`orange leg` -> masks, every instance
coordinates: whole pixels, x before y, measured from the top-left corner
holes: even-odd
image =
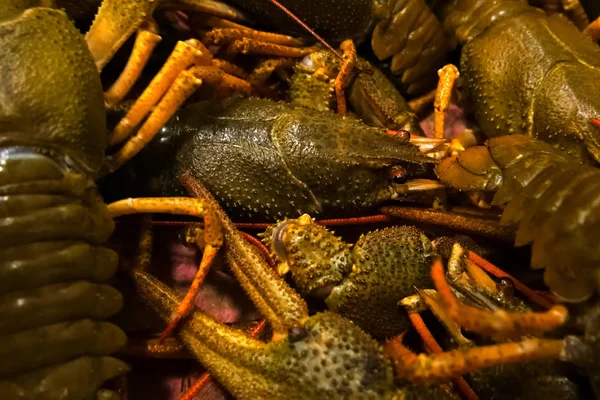
[[[210,64],[210,55],[207,50],[203,50],[202,44],[193,38],[184,42],[178,42],[175,48],[161,69],[124,117],[109,135],[108,141],[109,145],[117,144],[126,139],[139,124],[172,85],[181,73],[187,68],[203,57],[207,59],[207,63]]]
[[[420,114],[424,111],[426,107],[433,103],[436,97],[437,90],[432,90],[432,91],[422,96],[412,100],[408,102],[409,108],[416,114]]]
[[[252,39],[259,42],[268,43],[288,47],[301,47],[305,45],[305,41],[290,36],[267,32],[259,31],[247,28],[238,29],[232,28],[227,28],[221,29],[217,28],[212,30],[204,35],[202,40],[205,45],[227,45],[239,40],[246,39]]]
[[[159,338],[129,338],[128,342],[126,347],[117,354],[120,356],[143,358],[181,359],[193,359],[193,356],[182,343],[177,340],[176,338],[172,337],[159,344]]]
[[[224,58],[232,58],[239,53],[244,54],[264,55],[281,57],[296,58],[302,57],[316,50],[311,47],[304,47],[304,41],[290,36],[266,32],[258,31],[246,28],[218,28],[210,31],[203,35],[202,40],[205,45],[217,45],[225,47],[224,54]]]
[[[108,107],[113,107],[117,105],[129,91],[139,77],[155,47],[161,41],[161,37],[157,33],[157,27],[155,22],[151,20],[138,29],[137,35],[132,52],[124,69],[121,73],[119,77],[105,94],[105,102]]]
[[[425,324],[419,313],[409,313],[409,318],[428,349],[433,353],[438,354],[443,353],[443,350],[431,333]],[[467,400],[479,400],[478,396],[464,379],[463,377],[458,377],[452,380]]]
[[[278,59],[269,59],[261,61],[255,68],[251,74],[248,79],[250,83],[254,86],[259,86],[263,85],[266,81],[273,73],[276,69],[281,68],[291,68],[295,62],[292,58],[280,58]]]
[[[244,80],[248,80],[248,74],[243,69],[232,63],[228,61],[220,59],[214,58],[212,61],[213,66],[220,68],[225,73],[236,77]]]
[[[182,71],[172,85],[137,133],[113,156],[109,163],[109,168],[112,172],[134,156],[152,139],[186,99],[204,83],[211,85],[224,87],[240,93],[249,94],[253,91],[249,83],[233,76],[224,73],[218,68],[211,66],[195,66],[190,69]],[[134,110],[132,106],[130,113]]]
[[[337,103],[338,113],[343,116],[347,116],[347,110],[345,94],[345,89],[349,84],[352,74],[353,69],[356,67],[358,61],[355,47],[352,40],[345,40],[340,46],[341,50],[343,51],[342,62],[339,73],[336,77],[334,84]]]
[[[514,277],[489,262],[472,251],[468,251],[468,259],[489,273],[499,278],[508,278],[512,280],[517,290],[525,295],[530,299],[545,308],[550,309],[555,303],[548,298],[531,289]]]
[[[159,344],[173,332],[181,319],[191,311],[201,284],[217,252],[223,243],[223,235],[220,222],[212,207],[203,199],[181,198],[139,198],[118,201],[107,206],[113,217],[124,215],[143,213],[163,213],[204,217],[204,227],[203,237],[205,245],[204,251],[200,265],[192,284],[176,311],[172,316],[167,327],[160,337]],[[140,251],[137,264],[141,266],[148,266],[150,258],[151,235],[150,229],[146,229],[140,240]],[[201,239],[192,234],[187,236],[189,241],[196,243]]]
[[[434,262],[431,272],[432,279],[452,318],[460,325],[468,330],[495,338],[514,338],[529,334],[540,334],[553,329],[561,325],[565,322],[568,315],[566,308],[561,305],[552,306],[547,312],[509,313],[503,310],[498,310],[491,312],[472,307],[459,303],[454,296],[446,280],[443,266],[439,257]]]
[[[220,247],[206,243],[204,249],[202,258],[199,267],[193,280],[184,298],[179,305],[176,311],[172,316],[166,328],[161,335],[159,339],[159,343],[163,343],[165,339],[171,335],[183,317],[185,317],[194,309],[195,300],[201,286]],[[186,237],[186,241],[191,244],[198,244],[198,242],[202,242],[203,238],[195,235],[198,231],[194,230],[188,230]]]
[[[386,343],[384,350],[392,359],[394,367],[398,375],[413,382],[429,384],[455,378],[470,372],[500,364],[521,363],[536,360],[558,358],[561,353],[563,345],[561,340],[528,339],[520,342],[498,344],[487,346],[455,350],[431,355],[421,354],[417,355],[404,346],[401,342],[402,336]]]
[[[233,57],[239,53],[243,54],[262,55],[282,57],[299,58],[303,57],[315,51],[317,48],[309,47],[303,47],[303,48],[279,45],[248,38],[243,38],[243,39],[232,41],[226,48],[225,53],[226,57]]]
[[[444,115],[449,106],[455,81],[459,76],[459,71],[454,65],[449,64],[438,70],[439,80],[434,103],[434,138],[444,138]]]

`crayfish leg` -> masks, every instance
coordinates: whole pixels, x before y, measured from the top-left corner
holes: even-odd
[[[434,354],[415,354],[401,343],[401,339],[395,338],[385,344],[385,351],[392,359],[394,367],[398,375],[413,382],[430,384],[458,377],[464,374],[500,364],[521,363],[537,360],[559,358],[564,344],[561,340],[527,339],[519,342],[507,343],[457,350]]]
[[[109,164],[111,170],[115,170],[138,153],[159,131],[172,116],[184,101],[203,84],[207,84],[224,89],[247,94],[252,93],[252,87],[248,82],[222,72],[219,68],[212,66],[195,66],[187,70],[182,71],[159,103],[139,130],[112,158]],[[126,116],[122,121],[125,126],[129,124]],[[142,101],[141,97],[136,103]]]
[[[202,37],[202,42],[207,46],[214,45],[223,46],[222,56],[227,59],[231,59],[240,53],[244,54],[261,55],[292,58],[301,58],[315,51],[315,47],[305,47],[305,41],[290,36],[267,32],[260,31],[248,28],[216,28],[206,33]]]
[[[458,69],[453,64],[449,64],[438,70],[439,79],[434,102],[434,137],[440,139],[444,138],[444,123],[445,113],[449,107],[455,82],[460,75]]]
[[[340,48],[343,52],[342,57],[342,61],[339,72],[335,79],[334,85],[335,89],[337,103],[338,113],[343,116],[347,116],[347,107],[346,103],[345,90],[349,83],[352,76],[352,72],[356,67],[358,60],[354,43],[350,40],[346,40],[340,44]]]
[[[192,196],[201,197],[214,205],[214,209],[221,221],[225,235],[225,247],[227,259],[230,268],[246,292],[260,311],[267,319],[273,328],[273,341],[284,340],[291,329],[302,327],[308,316],[308,309],[304,300],[292,289],[285,282],[274,269],[268,265],[260,251],[254,246],[249,244],[232,223],[206,188],[197,180],[189,174],[184,174],[179,178],[182,184]]]
[[[274,33],[260,31],[245,27],[239,28],[227,28],[216,28],[206,33],[202,38],[203,43],[206,45],[229,45],[236,41],[247,39],[251,39],[257,42],[282,46],[298,48],[304,46],[305,42],[301,39],[293,38],[295,37]]]
[[[566,321],[568,314],[566,308],[561,305],[555,305],[545,312],[536,312],[510,313],[500,309],[493,311],[484,310],[460,303],[455,297],[450,287],[446,281],[444,270],[441,259],[437,258],[434,263],[431,271],[431,275],[437,290],[447,307],[449,313],[455,321],[465,329],[494,338],[514,338],[529,334],[540,334],[551,330],[561,325]]]
[[[131,54],[125,67],[117,79],[105,93],[105,103],[109,108],[117,105],[130,90],[133,85],[139,78],[153,51],[156,46],[162,39],[158,32],[156,24],[153,20],[149,20],[139,28],[137,34]]]
[[[160,70],[133,105],[129,110],[125,117],[118,123],[110,134],[108,141],[109,145],[115,145],[126,139],[161,98],[180,76],[182,72],[198,60],[205,59],[210,57],[208,50],[205,49],[200,42],[194,39],[191,39],[184,42],[180,41],[176,44],[175,48],[165,63]]]
[[[271,77],[274,72],[280,71],[285,68],[290,68],[295,64],[295,60],[291,58],[277,58],[273,59],[261,60],[254,69],[248,78],[248,81],[263,94],[269,94],[268,90],[265,86],[265,82]]]
[[[118,201],[109,205],[109,209],[113,216],[141,213],[164,213],[200,216],[204,217],[204,225],[203,238],[195,236],[197,231],[193,230],[186,240],[197,244],[204,241],[205,245],[203,254],[199,268],[192,283],[185,296],[171,316],[167,327],[160,337],[159,342],[163,341],[172,334],[182,318],[188,315],[193,308],[195,299],[217,252],[223,244],[223,234],[217,217],[209,204],[201,199],[175,198],[141,198]],[[151,235],[144,229],[140,241],[140,251],[138,255],[136,270],[146,273],[150,258]]]

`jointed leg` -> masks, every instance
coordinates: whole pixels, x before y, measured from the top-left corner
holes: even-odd
[[[249,83],[233,76],[224,73],[218,68],[211,66],[196,66],[188,70],[182,71],[143,125],[138,131],[112,158],[109,165],[109,169],[114,171],[134,156],[150,141],[181,105],[201,85],[205,83],[210,85],[219,86],[241,93],[250,94],[253,90]]]
[[[151,20],[138,29],[137,35],[132,52],[124,69],[121,73],[119,77],[105,94],[105,102],[108,107],[115,107],[129,91],[139,77],[155,47],[162,39],[157,33],[156,23]]]
[[[291,68],[295,62],[292,58],[279,58],[275,59],[269,59],[260,61],[248,78],[251,85],[264,95],[269,95],[270,89],[265,86],[265,82],[271,77],[274,72],[283,68]]]
[[[437,90],[432,90],[432,91],[410,101],[408,103],[409,108],[417,115],[421,114],[425,109],[427,107],[432,103],[433,103],[436,97]]]
[[[298,48],[305,45],[305,41],[290,36],[267,32],[259,31],[248,28],[237,29],[233,28],[217,28],[212,30],[203,36],[202,40],[205,45],[228,45],[236,41],[244,39],[252,39],[256,41],[276,45]]]
[[[193,310],[196,297],[203,282],[218,251],[222,243],[215,245],[205,243],[202,259],[194,278],[182,302],[180,303],[176,312],[172,317],[164,331],[159,338],[159,343],[162,343],[166,338],[170,336],[179,323],[182,318],[188,315],[191,310]],[[187,243],[199,245],[204,239],[197,236],[198,230],[188,230],[186,237]]]
[[[193,308],[194,301],[201,285],[216,254],[223,243],[223,235],[218,218],[210,205],[202,199],[174,198],[141,198],[118,201],[109,205],[109,209],[113,216],[142,213],[167,213],[204,217],[204,238],[205,245],[201,263],[191,286],[176,310],[171,317],[167,327],[158,341],[161,342],[172,333],[182,318],[188,315]],[[141,251],[137,261],[142,271],[149,263],[149,251],[145,251],[151,244],[151,235],[147,232],[142,235],[140,245]],[[190,233],[187,238],[190,242],[197,243],[201,239]]]
[[[280,57],[297,58],[305,56],[316,50],[311,47],[304,47],[304,41],[290,36],[253,30],[248,28],[218,28],[210,31],[203,35],[202,41],[206,45],[216,45],[224,47],[224,57],[230,59],[239,53],[246,54],[263,55]]]
[[[437,258],[434,262],[431,273],[434,283],[450,314],[455,321],[466,329],[475,332],[494,338],[514,338],[529,334],[539,334],[553,329],[563,324],[567,317],[567,311],[564,306],[556,305],[546,312],[510,313],[503,310],[497,310],[492,312],[458,303],[446,281],[441,259]]]
[[[435,110],[434,113],[434,132],[435,138],[444,138],[444,115],[449,106],[455,81],[460,75],[458,70],[453,64],[449,64],[438,70],[439,80],[434,105]]]
[[[355,68],[358,60],[354,43],[350,40],[345,40],[340,46],[341,50],[343,51],[342,62],[339,73],[336,77],[334,85],[336,94],[337,105],[339,114],[344,116],[347,115],[347,110],[345,94],[345,89],[349,84],[353,69]]]
[[[548,298],[531,289],[522,283],[516,278],[495,266],[472,251],[467,251],[467,260],[473,263],[484,270],[498,278],[508,278],[513,282],[515,289],[526,296],[531,300],[541,306],[549,310],[555,303]]]
[[[437,342],[429,330],[418,312],[409,312],[409,317],[413,326],[418,332],[428,349],[431,353],[440,354],[444,352],[440,345]],[[464,396],[468,400],[479,400],[479,398],[462,376],[452,379],[458,389]]]
[[[500,364],[519,363],[537,360],[559,358],[564,343],[560,340],[529,339],[513,343],[505,343],[487,346],[456,350],[431,355],[421,354],[417,355],[403,345],[400,337],[389,341],[385,346],[385,351],[392,359],[395,368],[398,375],[413,382],[434,383],[457,377],[470,372]]]
[[[161,69],[128,112],[126,116],[119,122],[109,136],[109,145],[113,145],[119,143],[128,137],[133,130],[137,126],[171,86],[179,75],[183,71],[193,64],[204,58],[206,60],[203,64],[210,65],[210,55],[201,43],[193,38],[184,42],[178,42],[175,48]]]

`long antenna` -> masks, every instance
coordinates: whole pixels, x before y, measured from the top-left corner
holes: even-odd
[[[313,36],[340,59],[343,57],[326,41],[307,25],[299,18],[284,6],[276,0],[268,0],[273,4],[282,10],[286,14]]]

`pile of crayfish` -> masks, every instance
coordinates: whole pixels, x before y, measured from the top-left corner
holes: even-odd
[[[9,400],[166,398],[313,399],[584,399],[600,396],[600,247],[594,239],[600,228],[600,11],[595,1],[573,0],[303,0],[3,0],[0,11],[0,398]]]

